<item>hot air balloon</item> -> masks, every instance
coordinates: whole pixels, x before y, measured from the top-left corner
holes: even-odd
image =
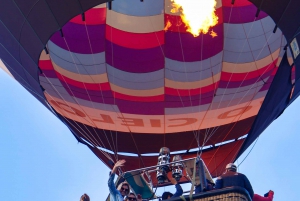
[[[1,27],[1,39],[0,56],[8,72],[67,126],[78,141],[88,146],[95,155],[110,168],[119,157],[127,160],[125,171],[151,166],[157,163],[158,151],[161,147],[168,147],[172,154],[177,154],[184,158],[194,157],[200,154],[212,176],[219,176],[227,163],[235,161],[272,121],[278,117],[284,110],[300,94],[299,83],[300,74],[297,70],[299,49],[297,41],[299,22],[292,22],[291,18],[296,18],[300,13],[296,8],[300,3],[295,1],[283,2],[278,0],[273,2],[256,0],[248,1],[217,0],[215,13],[218,17],[218,23],[210,29],[209,35],[203,33],[196,37],[188,32],[179,12],[172,12],[172,0],[117,0],[110,2],[103,0],[75,1],[71,0],[59,1],[53,0],[30,3],[7,1],[0,11]],[[13,12],[15,18],[6,18]],[[272,4],[278,4],[275,10]]]

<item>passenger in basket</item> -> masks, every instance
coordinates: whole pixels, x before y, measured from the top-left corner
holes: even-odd
[[[171,198],[180,197],[183,193],[182,187],[177,182],[174,178],[171,178],[171,179],[168,177],[171,182],[171,183],[175,185],[176,190],[175,194],[173,194],[169,192],[164,192],[162,195],[162,200],[166,200]]]
[[[218,189],[234,186],[237,186],[245,188],[248,192],[251,198],[253,198],[254,194],[252,187],[247,177],[243,174],[237,172],[237,167],[235,164],[231,163],[229,163],[226,167],[226,171],[222,175],[217,178],[215,188]]]
[[[135,194],[131,192],[132,193],[128,193],[130,194],[126,197],[125,201],[142,201],[142,198],[140,194],[139,193],[136,197]]]
[[[118,168],[124,166],[125,160],[121,160],[117,161],[112,170],[109,177],[108,184],[110,195],[110,201],[123,201],[125,196],[127,196],[129,193],[129,184],[126,182],[121,183],[118,187],[118,189],[116,189],[116,188],[113,181]]]
[[[206,179],[207,185],[207,187],[202,191],[205,192],[209,191],[214,190],[214,188],[215,184],[210,181],[211,180]],[[195,186],[195,194],[201,193],[202,192],[201,185],[200,183],[199,185]]]

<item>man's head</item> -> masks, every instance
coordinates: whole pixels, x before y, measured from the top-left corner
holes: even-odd
[[[83,194],[80,199],[80,201],[90,201],[90,199],[88,195],[87,194]]]
[[[226,165],[226,170],[229,171],[236,172],[237,171],[237,167],[234,163],[230,163]]]
[[[123,197],[129,194],[130,189],[129,188],[129,184],[126,182],[122,182],[118,187],[118,189]]]
[[[168,192],[164,192],[162,195],[162,200],[166,200],[172,197],[174,195],[172,193]]]
[[[137,201],[136,197],[134,193],[129,193],[129,194],[126,199],[126,201]]]

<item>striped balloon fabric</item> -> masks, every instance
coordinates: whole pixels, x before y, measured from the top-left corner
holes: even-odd
[[[70,20],[61,30],[56,32],[48,41],[47,50],[41,53],[39,65],[43,73],[40,76],[40,82],[44,89],[45,96],[50,104],[68,126],[74,131],[74,135],[85,141],[98,157],[111,167],[108,161],[126,158],[128,164],[125,168],[130,169],[153,165],[157,162],[157,156],[150,153],[157,153],[161,147],[165,146],[188,158],[187,152],[191,152],[200,146],[204,146],[202,157],[213,175],[221,172],[225,163],[233,161],[250,129],[265,97],[282,58],[284,52],[282,47],[286,44],[285,39],[280,30],[273,33],[275,24],[271,18],[261,11],[256,18],[257,8],[248,0],[238,0],[232,5],[230,0],[217,0],[216,11],[219,23],[210,29],[210,33],[195,37],[187,31],[179,13],[171,13],[172,5],[171,0],[115,0],[110,4],[101,4]],[[209,34],[213,32],[217,35]]]

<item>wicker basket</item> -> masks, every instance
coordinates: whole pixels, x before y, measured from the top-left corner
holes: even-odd
[[[248,199],[245,195],[238,193],[226,193],[228,194],[223,194],[210,197],[200,198],[198,199],[194,199],[194,201],[249,201]]]
[[[189,195],[188,195],[181,197],[173,198],[169,200],[172,201],[252,201],[252,200],[249,195],[249,194],[244,188],[238,187],[230,187],[228,188],[221,189],[217,190],[214,190],[198,194],[193,194],[191,199]]]

